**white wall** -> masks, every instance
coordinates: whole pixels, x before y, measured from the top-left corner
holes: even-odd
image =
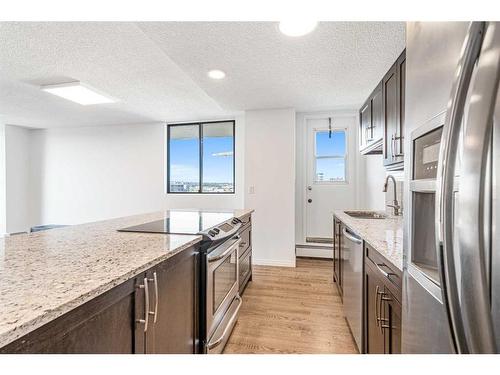
[[[376,155],[368,155],[362,156],[364,164],[364,168],[365,174],[363,191],[364,189],[363,200],[361,203],[361,207],[371,210],[385,210],[385,194],[383,191],[383,186],[386,175],[385,169],[383,165],[383,156],[378,154]]]
[[[27,128],[10,125],[5,125],[6,154],[5,158],[6,172],[6,210],[7,222],[6,227],[8,233],[25,232],[29,231],[31,219],[31,207],[30,192],[31,188],[30,169],[31,130]]]
[[[258,110],[246,112],[245,127],[245,206],[255,209],[253,220],[253,259],[255,264],[261,264],[287,266],[295,266],[295,111],[291,109],[278,109],[274,110]]]
[[[6,226],[6,181],[5,158],[6,153],[5,146],[5,125],[0,122],[0,237],[4,235],[7,231]]]
[[[243,119],[236,119],[236,193],[224,195],[165,195],[165,127],[163,123],[51,129],[33,131],[31,174],[36,188],[32,190],[33,210],[33,224],[73,224],[172,208],[243,208],[243,173],[244,151],[243,147],[244,123]]]

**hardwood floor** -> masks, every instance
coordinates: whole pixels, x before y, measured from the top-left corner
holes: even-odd
[[[238,321],[223,353],[243,354],[248,353],[358,353],[344,317],[340,297],[332,280],[332,262],[328,260],[321,260],[297,258],[297,268],[258,266],[254,266],[252,279],[243,295],[243,303]]]

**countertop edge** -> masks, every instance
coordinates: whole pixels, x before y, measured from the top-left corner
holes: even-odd
[[[397,262],[388,255],[388,251],[380,248],[380,245],[375,242],[371,234],[360,228],[360,224],[359,220],[363,220],[362,223],[368,224],[376,224],[379,219],[375,219],[370,223],[370,219],[361,219],[351,218],[341,210],[336,210],[332,213],[337,219],[341,221],[364,240],[366,242],[392,265],[401,271],[403,271],[402,257],[403,249],[401,248],[399,252],[400,254],[401,260]],[[389,216],[389,218],[383,220],[390,220],[394,223],[403,219]],[[398,229],[402,229],[403,224],[401,223]]]

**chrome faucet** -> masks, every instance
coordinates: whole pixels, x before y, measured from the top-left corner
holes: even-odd
[[[392,207],[393,209],[393,214],[394,216],[398,216],[402,214],[401,210],[401,206],[399,204],[396,193],[396,182],[395,178],[391,175],[387,175],[384,185],[383,190],[383,192],[387,192],[388,182],[390,178],[393,182],[394,187],[393,192],[394,193],[393,200],[393,204],[391,205],[387,205],[387,207]]]

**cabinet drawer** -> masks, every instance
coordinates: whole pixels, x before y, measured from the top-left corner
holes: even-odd
[[[367,259],[379,273],[381,277],[385,280],[389,281],[388,287],[392,289],[393,293],[399,296],[401,295],[402,283],[402,272],[398,268],[394,266],[387,260],[378,252],[365,242],[365,253]]]
[[[240,258],[251,246],[251,226],[250,225],[249,227],[240,232],[241,241],[239,246],[239,252]]]

